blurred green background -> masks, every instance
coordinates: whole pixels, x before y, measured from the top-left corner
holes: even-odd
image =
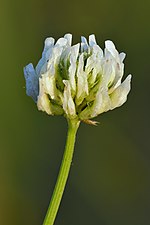
[[[32,99],[25,95],[25,83],[23,73],[23,67],[31,61],[35,66],[41,55],[45,38],[51,36],[57,39],[68,32],[73,33],[74,43],[79,42],[81,35],[95,34],[98,42],[103,49],[106,38],[114,41],[119,51],[127,52],[127,57],[125,61],[125,74],[133,73],[132,88],[127,103],[120,108],[102,115],[96,119],[101,123],[96,128],[82,123],[78,133],[74,158],[70,176],[55,225],[150,225],[150,149],[149,145],[150,109],[150,91],[149,87],[150,77],[150,59],[149,55],[150,47],[149,43],[150,37],[150,0],[141,1],[133,0],[121,1],[117,0],[103,1],[94,0],[89,2],[76,0],[70,1],[27,0],[23,1],[15,0],[0,0],[0,80],[1,84],[0,93],[1,98],[0,111],[0,225],[41,225],[45,215],[56,179],[64,148],[67,129],[67,125],[64,117],[50,117],[38,111]]]

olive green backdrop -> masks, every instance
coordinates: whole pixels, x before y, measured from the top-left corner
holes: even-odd
[[[132,90],[126,104],[115,110],[101,115],[96,119],[101,123],[96,128],[82,123],[78,133],[74,158],[69,179],[55,225],[150,225],[150,150],[149,146],[150,104],[150,90],[149,86],[150,80],[150,42],[150,0],[128,0],[124,1],[116,0],[104,1],[99,0],[87,1],[74,0],[70,1],[27,0],[23,1],[15,0],[0,0],[0,7],[0,225],[41,225],[52,193],[64,149],[67,127],[64,117],[50,117],[43,113],[38,111],[32,99],[25,95],[25,83],[23,73],[23,67],[30,62],[37,63],[41,55],[45,38],[51,36],[57,39],[68,32],[73,33],[74,43],[80,42],[80,35],[95,34],[98,42],[103,49],[106,38],[114,41],[119,51],[124,51],[128,54],[125,63],[125,75],[133,73]]]

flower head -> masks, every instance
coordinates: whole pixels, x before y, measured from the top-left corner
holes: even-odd
[[[120,106],[127,100],[127,96],[130,90],[131,74],[121,83],[124,71],[124,65],[123,61],[125,57],[125,53],[118,53],[113,42],[109,40],[105,42],[105,49],[103,53],[102,49],[97,45],[94,34],[89,36],[89,41],[88,43],[85,37],[81,37],[81,43],[71,46],[72,38],[72,34],[67,34],[62,38],[58,39],[56,43],[54,39],[50,37],[45,40],[45,44],[42,56],[35,69],[32,64],[28,64],[24,69],[24,73],[26,81],[26,91],[27,95],[31,96],[37,104],[38,109],[44,111],[50,115],[63,115],[71,119],[77,118],[80,120],[87,120],[93,118],[102,113]]]

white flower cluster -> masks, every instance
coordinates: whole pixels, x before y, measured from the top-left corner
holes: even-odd
[[[97,116],[102,113],[120,106],[127,100],[127,96],[130,90],[131,74],[121,83],[124,71],[124,66],[123,61],[125,57],[124,53],[118,53],[113,42],[109,40],[105,42],[105,49],[103,53],[102,49],[97,45],[94,34],[89,36],[89,41],[88,43],[85,37],[81,37],[81,43],[71,46],[72,38],[72,34],[67,34],[62,38],[58,39],[56,43],[54,39],[50,37],[45,40],[45,47],[42,56],[35,69],[31,63],[24,68],[24,73],[26,81],[26,93],[33,98],[35,102],[37,102],[38,109],[44,111],[50,115],[64,115],[70,119],[77,118],[80,120],[86,120]]]

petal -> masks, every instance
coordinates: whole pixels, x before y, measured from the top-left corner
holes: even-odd
[[[94,102],[91,116],[94,117],[98,116],[100,114],[109,110],[110,110],[111,104],[110,98],[108,94],[108,90],[104,88],[100,88],[99,91],[98,91]]]
[[[105,45],[106,49],[110,52],[113,57],[116,58],[118,57],[118,51],[117,51],[113,42],[109,40],[107,40],[106,42],[105,40]]]
[[[87,74],[88,73],[84,72],[83,67],[84,69],[84,62],[83,58],[84,54],[82,53],[79,58],[78,64],[77,75],[77,87],[76,102],[77,105],[80,105],[85,97],[88,95],[88,87]]]
[[[115,89],[110,96],[111,100],[111,109],[113,109],[120,106],[125,103],[126,99],[127,101],[127,96],[130,90],[131,86],[131,75],[129,75],[124,81],[124,82]]]
[[[66,38],[59,38],[56,43],[55,46],[59,46],[63,47],[67,45],[68,41]]]
[[[74,102],[71,95],[71,89],[70,84],[68,80],[65,80],[63,81],[65,85],[64,92],[63,107],[63,108],[65,112],[68,116],[69,118],[73,118],[76,117],[76,111]]]
[[[98,115],[109,110],[110,110],[111,106],[111,103],[110,98],[108,92],[108,90],[104,88],[101,92],[102,94],[102,103],[100,109],[99,107],[99,111],[97,111],[98,114],[96,115]]]
[[[68,45],[71,46],[72,42],[72,34],[66,34],[65,33],[64,38],[67,39]]]
[[[54,42],[55,42],[54,38],[50,37],[48,38],[46,38],[45,41],[44,52],[43,50],[42,56],[46,54],[46,52],[48,49],[53,47],[54,46]]]
[[[109,91],[110,95],[114,90],[115,89],[121,84],[121,80],[123,76],[124,72],[124,65],[123,61],[125,57],[125,53],[121,53],[119,54],[115,47],[115,45],[110,41],[106,41],[105,58],[106,62],[109,62],[113,67],[114,73],[113,80],[112,78],[110,83],[109,81],[109,87],[110,87]]]
[[[87,58],[87,62],[86,65],[85,70],[88,70],[88,72],[91,72],[92,69],[96,67],[99,68],[100,68],[102,63],[103,51],[101,49],[98,45],[94,45],[92,49],[92,51],[91,55]]]
[[[57,103],[59,102],[52,101],[49,97],[49,93],[47,93],[48,89],[50,84],[48,83],[46,83],[50,81],[46,79],[48,78],[47,76],[45,80],[45,77],[44,76],[41,78],[39,78],[40,88],[40,93],[38,97],[37,106],[39,110],[44,111],[48,114],[51,115],[62,115],[64,112],[62,106]],[[53,88],[52,85],[51,87]],[[47,82],[44,82],[46,81],[47,81]],[[51,91],[52,93],[52,90]]]
[[[88,44],[87,39],[85,37],[81,36],[81,52],[87,51],[89,47]]]
[[[110,86],[111,84],[114,80],[116,74],[115,73],[115,69],[113,64],[114,64],[112,61],[107,59],[108,60],[104,60],[102,67],[102,75],[103,73],[101,81],[101,86],[106,87]]]
[[[93,34],[89,36],[89,45],[92,47],[97,44],[96,42],[95,35]]]
[[[48,62],[46,62],[46,64],[42,67],[41,72],[46,73],[49,69],[49,71],[51,75],[55,75],[57,65],[58,65],[61,55],[63,51],[63,47],[57,46],[55,46],[52,50],[51,56]]]
[[[126,54],[122,52],[122,53],[119,54],[120,61],[123,62],[124,58],[125,60]]]
[[[50,106],[50,101],[47,94],[45,94],[44,89],[42,78],[39,78],[40,93],[38,97],[37,106],[39,110],[44,111],[48,114],[51,115],[52,115],[52,112]]]
[[[44,73],[43,72],[43,71],[41,72],[41,70],[42,70],[46,71],[47,61],[48,61],[51,54],[52,50],[54,46],[54,42],[55,42],[54,38],[50,37],[51,38],[46,38],[44,48],[42,55],[42,57],[39,61],[36,67],[36,72],[39,77],[40,77],[41,73]]]
[[[41,94],[38,98],[37,106],[40,111],[44,111],[45,112],[49,115],[52,115],[52,113],[50,109],[50,100],[49,100],[47,95],[46,95],[44,92],[42,96]]]
[[[39,84],[38,77],[36,73],[32,64],[31,63],[27,65],[24,69],[24,74],[26,82],[26,93],[27,95],[32,97],[35,102],[37,101],[37,98],[39,90]]]
[[[72,47],[71,49],[72,59],[74,62],[76,61],[79,54],[80,43],[79,45],[79,43],[73,46]]]
[[[44,87],[45,93],[49,94],[50,98],[52,99],[56,99],[56,94],[57,90],[56,89],[55,78],[54,76],[49,74],[48,72],[47,74],[43,74],[42,77],[42,82]]]
[[[92,107],[91,118],[94,117],[96,117],[98,115],[101,108],[103,101],[102,103],[103,99],[102,96],[102,92],[100,91],[98,91],[96,95],[96,98],[95,99]]]
[[[46,61],[45,62],[45,57],[42,57],[39,61],[36,67],[36,72],[39,77],[40,77],[41,73],[41,70],[44,65]]]
[[[81,42],[86,44],[88,47],[88,44],[87,39],[83,36],[81,36]]]
[[[100,88],[96,95],[95,99],[92,106],[90,105],[89,105],[79,114],[79,118],[82,120],[84,120],[96,117],[97,116],[100,114],[109,110],[111,105],[109,104],[111,103],[110,100],[108,93],[106,89],[102,89]]]
[[[72,46],[70,52],[70,59],[69,74],[69,78],[71,86],[72,91],[74,92],[76,91],[76,87],[75,76],[77,65],[77,60],[79,52],[80,44],[75,44],[77,45]]]
[[[93,50],[93,54],[94,54],[98,57],[99,57],[100,60],[103,56],[103,51],[98,45],[94,45],[92,49]]]

